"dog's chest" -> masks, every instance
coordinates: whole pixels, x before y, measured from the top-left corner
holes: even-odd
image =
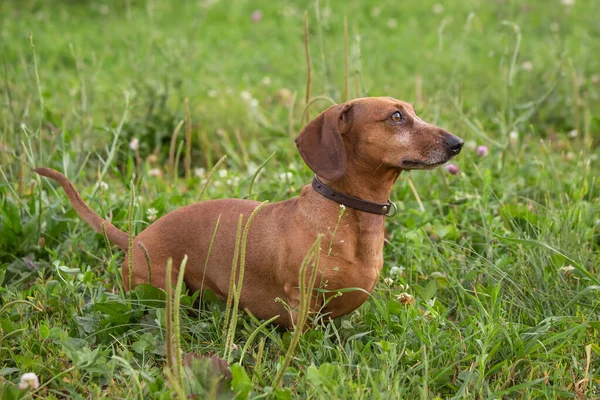
[[[361,236],[353,234],[343,234],[346,232],[341,232],[336,241],[326,249],[327,251],[323,258],[323,267],[321,270],[330,289],[338,289],[352,287],[358,287],[368,291],[372,290],[377,280],[380,271],[383,265],[383,235],[376,232],[366,234]]]
[[[383,258],[381,253],[373,257],[361,260],[355,257],[351,260],[333,256],[329,256],[322,270],[324,272],[323,288],[328,290],[331,295],[332,300],[328,302],[325,308],[325,312],[335,317],[347,314],[359,307],[368,299],[370,293],[376,285],[383,262]]]

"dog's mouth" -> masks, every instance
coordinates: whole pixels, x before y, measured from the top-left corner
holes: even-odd
[[[403,160],[401,163],[400,168],[405,169],[433,169],[438,167],[446,163],[449,159],[448,160],[440,162],[428,162],[413,160]]]
[[[439,153],[433,153],[429,159],[422,160],[412,159],[405,159],[401,161],[400,168],[408,170],[413,169],[433,169],[441,166],[449,161],[459,154],[462,148],[463,142],[459,138],[455,146],[446,148],[443,152]]]

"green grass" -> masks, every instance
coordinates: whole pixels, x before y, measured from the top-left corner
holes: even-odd
[[[311,95],[344,101],[344,16],[348,16],[350,96],[387,95],[414,102],[421,117],[460,135],[468,144],[456,161],[462,172],[456,177],[442,169],[403,174],[392,194],[400,212],[386,224],[390,233],[382,276],[370,299],[355,313],[302,335],[278,390],[271,386],[293,337],[240,312],[231,351],[226,351],[225,304],[206,298],[198,309],[193,292],[182,296],[179,326],[182,351],[231,357],[232,383],[221,384],[222,398],[254,396],[282,398],[600,398],[600,76],[600,2],[580,0],[569,6],[558,0],[444,2],[443,11],[431,1],[302,1],[63,1],[6,0],[0,3],[1,89],[0,182],[0,385],[4,398],[169,398],[177,388],[165,373],[165,330],[173,312],[166,313],[164,294],[146,286],[126,295],[119,280],[123,253],[113,249],[76,216],[60,189],[32,173],[33,166],[50,166],[68,174],[91,207],[125,230],[142,231],[154,210],[158,216],[198,200],[208,172],[223,155],[227,155],[202,198],[246,197],[273,202],[295,196],[312,177],[293,146],[305,102],[304,11],[308,12],[312,66]],[[197,363],[181,389],[207,399],[216,390],[207,364]],[[205,175],[185,178],[185,133],[192,134],[191,166],[206,169]],[[42,384],[36,392],[21,392],[16,386],[25,372],[36,372]],[[132,226],[128,223],[131,180],[136,192]],[[480,158],[471,144],[489,146],[489,155]],[[311,117],[328,104],[320,100],[311,108]],[[252,185],[254,172],[273,153],[271,158]],[[411,294],[414,303],[400,304],[400,293]],[[253,10],[262,10],[262,21],[251,22]],[[133,138],[140,140],[137,154],[128,147]],[[424,210],[407,183],[411,178]],[[171,147],[171,137],[182,120],[179,133]],[[175,168],[170,179],[170,150]]]

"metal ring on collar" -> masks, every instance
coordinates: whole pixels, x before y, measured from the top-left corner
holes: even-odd
[[[390,206],[391,206],[389,211],[391,211],[384,215],[386,215],[386,217],[392,217],[396,215],[398,210],[397,211],[397,207],[394,202],[390,201],[389,202]]]

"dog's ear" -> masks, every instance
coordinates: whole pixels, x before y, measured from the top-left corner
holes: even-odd
[[[312,171],[316,174],[329,181],[337,181],[345,174],[347,159],[345,145],[342,136],[350,129],[351,123],[351,115],[352,103],[346,103],[332,106],[318,116],[306,125],[295,140],[298,150],[303,159]]]

